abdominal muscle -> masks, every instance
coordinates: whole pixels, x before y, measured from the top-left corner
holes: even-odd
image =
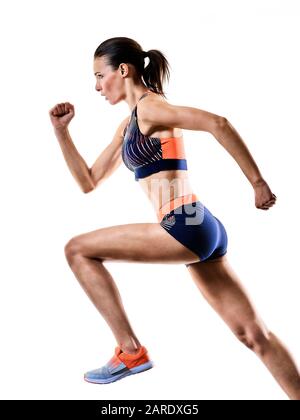
[[[139,179],[139,183],[145,193],[152,204],[156,212],[165,204],[178,197],[193,193],[191,185],[187,176],[187,170],[169,170],[167,171],[162,171],[151,175],[146,178]]]

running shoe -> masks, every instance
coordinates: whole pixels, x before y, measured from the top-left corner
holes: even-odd
[[[140,347],[137,353],[134,354],[124,353],[118,345],[115,349],[115,354],[105,365],[98,369],[93,370],[86,373],[85,372],[84,379],[88,382],[100,384],[105,384],[113,382],[130,375],[142,372],[146,370],[150,369],[154,366],[152,361],[149,358],[147,350],[144,346]]]

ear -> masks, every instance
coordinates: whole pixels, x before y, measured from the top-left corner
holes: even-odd
[[[126,76],[128,74],[129,70],[128,65],[125,63],[121,63],[119,66],[119,70],[122,76]]]

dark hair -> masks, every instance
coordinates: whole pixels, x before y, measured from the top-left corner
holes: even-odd
[[[165,79],[169,80],[170,74],[168,61],[161,51],[154,49],[144,52],[141,47],[135,40],[125,37],[115,37],[103,41],[97,48],[94,54],[94,59],[105,56],[107,64],[113,68],[113,70],[117,70],[120,63],[131,63],[134,67],[136,71],[136,77],[139,79],[143,79],[147,87],[154,92],[159,94],[165,97],[162,86]],[[144,60],[148,55],[149,61],[148,65],[144,68]]]

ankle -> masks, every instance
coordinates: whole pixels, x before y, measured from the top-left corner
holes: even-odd
[[[137,353],[141,347],[141,345],[137,339],[131,338],[127,341],[124,341],[119,344],[119,346],[124,353],[133,354]]]
[[[139,346],[138,348],[126,347],[122,346],[121,349],[123,353],[130,354],[134,354],[138,353],[138,352],[140,348]]]

